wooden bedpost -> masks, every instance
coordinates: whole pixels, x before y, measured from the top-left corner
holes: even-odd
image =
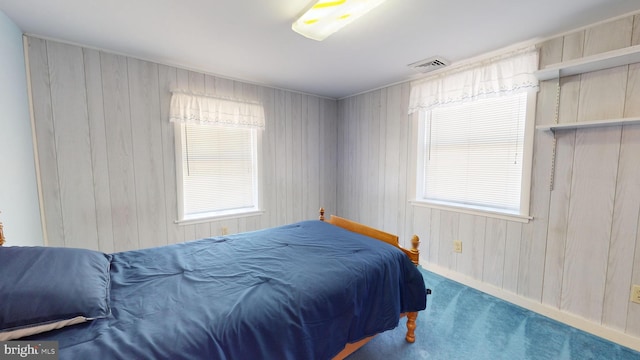
[[[320,217],[319,215],[319,220],[321,221],[325,221],[325,217],[324,216],[325,212],[324,208],[320,208],[319,211]]]
[[[407,312],[407,321],[406,325],[407,329],[405,340],[410,343],[415,343],[415,335],[416,323],[418,312]],[[410,258],[413,263],[417,266],[419,265],[419,247],[420,243],[418,235],[413,235],[411,242],[411,249],[409,249],[407,254]]]
[[[405,336],[406,341],[410,343],[414,343],[415,341],[415,337],[416,321],[418,314],[418,312],[408,312],[407,315],[407,324],[406,322],[407,329],[406,338]]]
[[[3,224],[4,223],[0,222],[0,246],[4,245],[5,239],[3,231]]]

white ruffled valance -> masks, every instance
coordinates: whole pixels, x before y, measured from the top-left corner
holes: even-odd
[[[538,90],[538,81],[534,74],[538,67],[538,50],[534,47],[530,47],[484,61],[464,66],[424,79],[416,81],[411,84],[411,89],[409,109],[410,114],[419,110],[428,110],[435,107],[467,101],[485,97],[498,96],[518,92]]]
[[[264,129],[265,123],[264,110],[262,104],[255,102],[204,95],[178,91],[172,92],[170,108],[170,122],[186,123],[207,124],[226,126]]]

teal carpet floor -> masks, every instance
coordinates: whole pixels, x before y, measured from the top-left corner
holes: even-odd
[[[403,340],[406,332],[405,319],[401,320],[401,326],[377,336],[365,346],[346,359],[353,360],[431,359],[442,360],[482,360],[486,359],[523,360],[535,359],[546,360],[584,360],[593,359],[612,360],[616,359],[633,360],[640,360],[640,353],[568,326],[422,269],[426,287],[432,289],[433,293],[428,296],[428,303],[426,311],[421,312],[418,318],[415,344],[408,344]]]

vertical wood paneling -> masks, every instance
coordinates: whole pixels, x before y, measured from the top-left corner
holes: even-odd
[[[324,127],[324,137],[322,142],[323,164],[323,169],[325,173],[323,177],[324,183],[321,187],[326,190],[322,197],[327,203],[328,208],[337,210],[338,206],[338,172],[338,148],[337,144],[338,136],[338,106],[336,101],[325,99],[323,101],[324,105],[322,108],[323,112],[322,123]]]
[[[634,304],[629,303],[634,251],[638,251],[635,242],[635,238],[638,232],[638,219],[640,215],[640,168],[638,164],[638,156],[640,152],[640,125],[623,127],[620,149],[619,162],[613,212],[613,221],[611,229],[611,239],[608,256],[602,320],[604,325],[624,331],[627,325],[627,307]],[[636,102],[640,100],[639,93],[635,94]]]
[[[503,277],[503,288],[516,294],[518,287],[518,281],[520,254],[520,246],[522,234],[522,224],[514,222],[507,222],[507,232],[505,244],[504,274]],[[489,252],[493,250],[485,250]]]
[[[371,106],[372,97],[370,93],[361,95],[362,100],[357,102],[359,115],[357,123],[359,126],[357,131],[358,143],[357,153],[360,160],[356,166],[360,168],[358,171],[360,178],[359,183],[362,185],[357,189],[358,193],[358,198],[357,202],[358,206],[356,209],[360,216],[360,221],[364,223],[371,223],[373,216],[373,210],[370,197],[368,195],[368,187],[372,182],[369,177],[369,163],[365,154],[367,154],[371,137],[371,121],[372,104]]]
[[[618,285],[612,285],[612,291],[618,290],[621,295],[605,299],[605,322],[609,324],[609,318],[615,326],[622,323],[619,319],[625,314],[619,314],[614,308],[614,314],[609,313],[611,309],[616,307],[619,301],[624,301],[624,294],[628,293],[631,284],[640,284],[640,214],[635,225],[635,243],[633,236],[629,236],[632,243],[628,248],[624,245],[616,246],[612,243],[613,250],[610,256],[610,264],[614,261],[624,264],[628,258],[630,251],[626,250],[634,246],[634,255],[631,267],[631,281],[624,290],[624,278],[618,280]],[[640,116],[640,64],[629,65],[629,72],[625,116]],[[629,304],[626,319],[626,328],[627,333],[640,337],[640,306],[636,304]],[[624,160],[633,153],[637,155],[637,150],[632,150],[640,141],[636,138],[635,142],[625,141],[624,137],[621,155],[621,170],[637,172],[637,160],[632,160],[632,170],[628,170],[631,163]],[[640,44],[640,15],[635,15],[634,22],[632,46]],[[632,226],[632,219],[626,213],[623,223],[629,221],[625,227],[627,233],[623,233],[623,228],[615,230],[614,239],[632,235],[626,226]],[[635,196],[637,189],[639,175],[631,175],[623,177],[629,179],[625,186],[632,186],[631,193]],[[623,128],[623,135],[628,136],[637,136],[638,126]],[[610,276],[608,273],[608,279],[623,270],[624,266],[615,265]],[[624,256],[620,256],[620,262],[616,256],[622,252],[626,252]],[[636,212],[640,202],[636,201]],[[631,135],[626,132],[633,132]],[[625,205],[629,206],[626,200]]]
[[[566,251],[569,256],[565,263],[563,285],[562,308],[590,319],[600,322],[606,275],[606,267],[611,227],[611,217],[615,187],[617,159],[619,149],[620,127],[593,130],[578,130],[576,137],[576,150],[569,214]]]
[[[53,42],[49,53],[46,41],[30,38],[32,85],[34,100],[34,112],[43,180],[44,210],[48,228],[49,245],[87,247],[109,252],[161,245],[226,233],[231,234],[316,217],[319,206],[337,209],[337,101],[252,85],[191,71]],[[259,139],[262,205],[265,215],[202,222],[195,224],[177,224],[177,198],[174,129],[168,118],[171,91],[177,89],[264,102],[267,128]]]
[[[188,241],[193,240],[198,238],[196,235],[196,226],[194,225],[184,225],[183,227],[184,233],[184,237],[185,241]]]
[[[439,235],[438,264],[439,264],[448,268],[455,269],[457,265],[457,260],[460,254],[453,253],[453,241],[458,239],[460,213],[449,211],[441,211],[440,214]]]
[[[638,221],[640,214],[640,168],[638,164],[638,154],[640,154],[640,125],[622,127],[622,135],[613,214],[613,222],[608,262],[603,315],[602,320],[603,324],[623,331],[631,326],[634,318],[631,314],[634,304],[629,304],[630,292],[634,267],[634,254],[640,251],[636,243],[636,239],[638,232]],[[640,116],[640,64],[630,65],[629,70],[624,116]],[[635,317],[635,322],[640,321],[640,311]]]
[[[556,308],[560,308],[560,303],[565,254],[566,237],[569,208],[569,200],[571,193],[571,183],[573,168],[574,147],[575,139],[575,131],[556,132],[556,163],[554,177],[554,185],[551,193],[549,215],[549,224],[547,238],[547,251],[544,270],[545,278],[543,291],[542,302]],[[560,122],[576,122],[577,112],[579,84],[579,75],[566,83],[564,79],[561,93],[562,103],[560,110]]]
[[[156,64],[128,58],[129,87],[131,110],[132,136],[135,140],[133,148],[133,160],[135,168],[136,195],[138,214],[139,239],[141,247],[153,247],[167,244],[167,234],[163,162],[162,129],[158,122],[160,115],[158,68]]]
[[[618,170],[613,184],[614,202],[612,212],[612,227],[609,234],[610,243],[598,244],[601,249],[607,248],[609,252],[607,262],[603,265],[607,270],[604,280],[604,295],[601,318],[604,325],[624,330],[626,323],[625,309],[628,304],[628,296],[624,296],[625,289],[629,287],[631,263],[632,259],[626,252],[634,248],[633,242],[629,240],[636,234],[628,224],[634,224],[637,218],[634,214],[637,208],[638,194],[636,187],[638,177],[633,181],[628,181],[639,174],[632,169],[637,165],[630,165],[627,150],[639,152],[633,146],[634,141],[633,130],[627,131],[619,129],[622,133],[622,139],[612,139],[620,142],[618,146],[619,154],[611,155],[613,160],[618,160]],[[633,17],[627,17],[586,30],[585,55],[631,46],[633,35]],[[603,98],[609,109],[602,109],[601,112],[614,115],[618,114],[625,115],[624,104],[633,104],[633,99],[625,99],[625,95],[631,95],[626,89],[628,75],[628,67],[619,67],[620,79],[608,79],[598,84],[613,87],[607,95],[621,96],[617,99],[613,98]],[[621,135],[614,131],[611,136]],[[609,84],[610,80],[619,82]],[[626,176],[627,171],[633,172]],[[610,34],[617,34],[613,38]],[[600,138],[606,142],[605,137]]]
[[[635,336],[640,337],[640,306],[637,306],[637,304],[631,304],[628,309],[627,318],[626,332],[630,334]],[[640,284],[640,231],[637,231],[635,242],[635,249],[634,262],[632,276],[632,284]],[[640,216],[638,219],[638,226],[640,226]]]
[[[544,273],[544,280],[542,302],[556,308],[560,308],[566,241],[566,237],[573,166],[575,131],[556,132],[556,147],[554,175],[554,185],[550,196],[549,223],[547,237],[547,246]],[[558,123],[564,123],[577,122],[580,85],[580,75],[560,79],[560,102],[558,106]],[[584,39],[584,31],[574,34],[566,36],[563,43],[563,50],[559,58],[553,59],[556,63],[561,59],[565,62],[582,56]]]
[[[299,94],[291,94],[291,101],[288,119],[290,119],[291,131],[291,143],[292,147],[288,154],[291,158],[290,168],[291,170],[291,175],[288,192],[297,201],[292,201],[287,208],[290,212],[290,216],[286,222],[291,222],[303,220],[302,201],[302,116],[307,109],[303,110],[303,95]]]
[[[280,90],[275,90],[275,108],[276,132],[283,141],[276,142],[276,169],[287,169],[287,150],[288,138],[285,136],[286,132],[286,104],[286,95],[284,91]],[[286,171],[277,171],[276,180],[277,187],[276,204],[276,224],[282,224],[286,223],[287,216],[286,212],[287,196],[287,175]]]
[[[92,165],[89,128],[82,49],[73,46],[52,42],[48,42],[47,47],[51,86],[51,100],[55,133],[56,153],[58,157],[58,176],[65,233],[65,246],[77,247],[84,246],[91,249],[98,250],[98,242],[96,214],[93,186]]]
[[[274,105],[274,90],[264,88],[262,91],[262,102],[264,107],[265,117],[265,129],[262,134],[263,151],[261,152],[262,170],[264,175],[261,179],[261,189],[262,199],[261,208],[266,212],[261,218],[260,227],[265,228],[276,223],[277,200],[276,163],[277,159],[276,152],[276,125],[277,121],[275,116]]]
[[[397,221],[399,209],[398,185],[400,182],[399,165],[398,161],[400,148],[400,133],[397,115],[402,105],[402,88],[400,84],[387,88],[387,96],[386,117],[385,121],[386,127],[385,132],[386,136],[385,141],[385,165],[386,171],[385,175],[384,210],[383,227],[385,231],[393,233],[398,233],[398,225]],[[406,126],[405,122],[402,126]]]
[[[226,97],[231,97],[231,98],[235,97],[234,94],[234,81],[225,78],[215,77],[215,95]]]
[[[111,211],[111,198],[109,184],[109,173],[106,135],[105,126],[100,56],[99,51],[84,49],[84,69],[86,81],[87,105],[89,124],[94,191],[98,235],[99,251],[110,253],[114,251],[113,225]]]
[[[412,207],[409,208],[407,200],[408,196],[407,185],[411,180],[406,177],[409,172],[409,150],[408,145],[412,143],[410,133],[411,127],[411,123],[407,114],[407,110],[409,105],[410,87],[408,83],[404,83],[401,87],[401,92],[400,103],[396,116],[394,116],[396,125],[399,131],[398,156],[398,191],[398,213],[396,216],[396,232],[400,237],[402,246],[408,246],[409,236],[404,233],[407,231],[405,219],[410,219],[412,216]]]
[[[285,137],[286,149],[284,158],[285,162],[284,192],[287,197],[287,199],[284,205],[284,222],[290,222],[298,214],[294,214],[293,207],[287,206],[295,197],[293,193],[294,181],[294,160],[295,152],[299,150],[294,147],[294,127],[293,123],[297,120],[293,118],[292,110],[294,100],[291,98],[299,96],[296,94],[292,94],[287,92],[283,94],[285,120],[283,133]]]
[[[431,216],[430,225],[431,223],[429,238],[429,249],[428,258],[430,263],[437,264],[443,266],[440,260],[439,255],[440,251],[441,223],[441,215],[442,211],[438,209],[431,209]]]
[[[29,37],[29,58],[31,77],[31,89],[33,98],[38,100],[33,102],[33,110],[36,138],[37,151],[41,176],[41,187],[43,196],[42,205],[46,230],[45,237],[47,246],[65,246],[65,237],[62,216],[62,209],[59,185],[58,181],[59,177],[57,164],[58,162],[55,143],[55,131],[51,106],[51,92],[46,41]]]
[[[638,14],[633,17],[632,41],[631,45],[639,45],[640,43],[640,14]]]
[[[462,253],[452,253],[451,255],[454,260],[455,258],[455,265],[454,269],[459,272],[472,277],[474,272],[473,270],[475,257],[474,254],[476,246],[475,241],[480,234],[476,233],[476,226],[475,222],[476,216],[468,214],[462,213],[459,216],[459,220],[457,232],[448,243],[441,244],[441,249],[445,249],[449,254],[453,248],[453,241],[457,240],[462,241],[463,247]],[[482,236],[484,236],[484,227],[482,230]]]
[[[505,260],[505,253],[507,237],[507,221],[499,219],[490,218],[486,220],[484,251],[482,259],[481,257],[483,267],[482,276],[482,280],[498,287],[502,287],[503,283]]]
[[[381,116],[380,112],[381,102],[381,91],[375,91],[370,94],[370,101],[367,116],[369,116],[368,143],[368,147],[366,151],[367,155],[365,159],[367,166],[366,194],[368,199],[369,217],[366,222],[373,225],[379,222],[379,212],[383,205],[380,197],[384,194],[378,191],[381,176],[384,172],[380,170],[379,158],[380,138],[380,130]]]
[[[450,252],[453,247],[453,240],[460,240],[463,244],[463,252],[458,254],[453,254],[456,260],[456,265],[457,271],[468,275],[474,278],[483,279],[483,266],[485,246],[486,217],[464,214],[459,214],[458,235],[453,238],[448,247]]]
[[[629,16],[613,21],[604,23],[587,29],[585,31],[584,56],[587,56],[630,46],[632,37],[633,27],[633,16]]]
[[[359,115],[355,107],[356,99],[351,98],[341,103],[340,112],[341,110],[341,118],[340,125],[338,129],[339,145],[343,148],[339,149],[341,155],[338,160],[339,164],[340,178],[340,182],[341,186],[339,188],[338,199],[343,216],[356,219],[353,209],[357,206],[355,193],[358,180],[354,178],[357,171],[354,167],[354,163],[356,156],[354,147],[358,144],[358,139],[354,137],[356,136],[355,128]]]
[[[629,65],[629,80],[627,88],[627,106],[625,109],[625,115],[632,116],[640,116],[640,64]],[[631,272],[631,284],[640,284],[640,214],[635,225],[636,236],[629,239],[632,243],[631,247],[635,243],[633,262]],[[626,320],[626,331],[630,334],[640,337],[640,306],[633,304],[629,304]],[[640,15],[636,15],[634,25],[634,40],[633,45],[640,43]],[[627,285],[627,289],[621,289],[620,299],[630,290],[630,285]],[[630,176],[631,180],[635,179],[637,181],[638,177]],[[640,140],[636,140],[633,146],[636,146]],[[609,256],[609,262],[613,261],[613,257]],[[619,316],[618,314],[609,316],[612,318]],[[632,130],[637,131],[637,126]],[[621,155],[621,159],[627,156]],[[636,207],[640,205],[636,201]],[[615,246],[612,242],[612,249]],[[606,314],[609,309],[605,309]],[[614,303],[613,298],[610,302]],[[617,254],[612,253],[614,257]],[[618,272],[617,268],[614,272]],[[638,160],[635,160],[636,165]],[[626,257],[621,258],[626,260]]]
[[[309,170],[313,165],[304,167],[302,164],[303,159],[310,160],[308,133],[308,121],[310,117],[309,111],[309,100],[307,96],[302,96],[301,117],[303,117],[305,121],[301,121],[300,128],[300,157],[301,161],[300,166],[300,195],[301,199],[300,203],[308,203],[310,195],[309,176]],[[301,209],[300,218],[303,219],[309,219],[309,209]],[[315,161],[315,166],[317,166],[317,161]]]
[[[570,255],[565,263],[563,285],[562,308],[595,321],[601,321],[611,228],[621,131],[620,127],[609,127],[600,129],[581,129],[576,131],[576,145],[568,223],[566,252]],[[624,104],[627,71],[625,66],[593,73],[582,75],[580,98],[581,106],[578,113],[579,119],[590,120],[600,118],[621,117]]]
[[[332,202],[332,199],[337,199],[337,187],[334,188],[333,197],[327,195],[331,192],[327,182],[333,173],[334,179],[334,187],[337,180],[336,176],[337,168],[337,161],[332,168],[330,165],[330,154],[332,150],[337,155],[337,134],[333,138],[335,141],[333,149],[328,147],[329,127],[332,126],[327,119],[330,113],[327,108],[325,99],[319,99],[318,117],[319,123],[319,137],[318,141],[319,151],[318,155],[319,167],[319,182],[318,187],[319,205],[331,213],[336,213],[336,203]],[[337,111],[332,121],[337,131]],[[315,218],[319,214],[313,214]],[[337,104],[337,102],[332,103]]]
[[[338,208],[336,212],[339,215],[344,215],[346,210],[345,207],[344,194],[348,183],[344,177],[344,173],[345,161],[347,152],[345,150],[346,142],[345,131],[345,124],[353,115],[345,111],[345,105],[348,99],[340,101],[337,109],[338,113],[337,134],[337,150],[338,154],[337,167],[337,178],[339,185],[337,188],[337,204]]]
[[[377,190],[379,194],[379,199],[380,205],[378,208],[378,212],[376,226],[382,226],[384,223],[386,204],[385,200],[386,192],[385,190],[386,186],[385,182],[386,180],[387,164],[386,159],[387,149],[386,126],[387,118],[388,90],[385,88],[380,90],[380,108],[379,112],[380,116],[379,133],[379,141],[378,154],[380,174],[379,174]]]
[[[320,179],[321,173],[321,151],[320,140],[323,136],[321,132],[320,121],[321,123],[320,104],[321,100],[318,98],[307,96],[307,119],[305,129],[305,142],[304,140],[305,156],[302,158],[307,162],[303,168],[305,171],[303,183],[306,187],[303,193],[305,197],[303,204],[308,204],[302,209],[305,214],[304,219],[314,219],[317,215],[317,210],[322,206],[321,202],[320,191],[321,183]]]
[[[138,221],[135,178],[135,169],[133,161],[133,144],[130,113],[127,61],[126,57],[101,53],[104,110],[106,135],[108,147],[107,151],[109,170],[109,179],[111,198],[114,241],[114,251],[122,251],[140,248],[138,234]]]

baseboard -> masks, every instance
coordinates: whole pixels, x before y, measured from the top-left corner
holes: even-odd
[[[435,265],[430,265],[425,261],[421,261],[421,265],[424,269],[480,291],[521,307],[578,329],[640,352],[640,338],[632,336],[617,330],[600,325],[579,316],[568,313],[521,296],[512,292],[504,290],[490,284],[485,283],[454,271]]]

